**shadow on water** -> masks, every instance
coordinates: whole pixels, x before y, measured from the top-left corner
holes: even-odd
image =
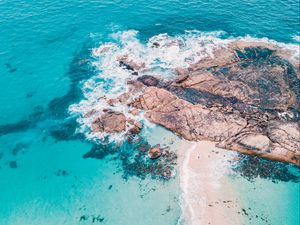
[[[73,27],[69,29],[67,29],[63,32],[58,32],[60,33],[59,35],[53,34],[49,34],[52,36],[50,37],[45,40],[41,42],[41,45],[47,46],[54,43],[63,41],[69,38],[75,34],[78,30],[78,27]]]

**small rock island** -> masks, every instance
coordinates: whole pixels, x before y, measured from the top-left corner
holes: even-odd
[[[207,57],[186,68],[177,68],[174,72],[174,79],[164,79],[160,74],[154,75],[147,75],[143,64],[139,64],[124,56],[120,61],[120,67],[131,72],[131,77],[127,82],[129,91],[114,99],[106,99],[111,108],[102,111],[100,116],[93,120],[91,129],[95,132],[100,132],[104,131],[108,133],[125,132],[133,134],[138,134],[142,126],[141,121],[135,121],[134,117],[143,111],[145,118],[153,123],[160,125],[174,132],[185,139],[192,141],[208,140],[213,142],[219,147],[265,158],[300,165],[300,83],[299,62],[290,60],[289,53],[272,44],[248,42],[238,40],[231,43],[225,48],[219,48],[214,53],[214,57]],[[113,108],[120,105],[127,108],[127,114]],[[157,154],[153,151],[150,158],[155,158]],[[152,48],[159,48],[159,43],[155,43]],[[93,116],[93,110],[85,116]]]

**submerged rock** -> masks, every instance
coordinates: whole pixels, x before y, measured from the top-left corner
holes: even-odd
[[[9,167],[13,169],[17,168],[18,166],[16,161],[10,161],[9,163]]]
[[[158,148],[153,148],[149,150],[148,153],[149,158],[154,159],[156,159],[160,157],[161,155],[161,150]]]

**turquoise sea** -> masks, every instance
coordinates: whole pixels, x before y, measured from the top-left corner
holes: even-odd
[[[91,99],[91,93],[98,93],[93,86],[86,87],[88,80],[101,72],[93,53],[102,43],[111,42],[127,47],[126,43],[137,43],[142,46],[151,38],[167,33],[171,37],[179,37],[185,40],[197,36],[207,36],[224,40],[238,37],[261,38],[295,46],[299,48],[300,24],[299,0],[232,0],[224,1],[218,0],[206,1],[188,0],[184,1],[172,0],[157,1],[147,0],[83,0],[79,1],[71,0],[0,0],[0,178],[0,225],[65,225],[86,224],[128,225],[169,225],[182,224],[179,178],[174,165],[174,176],[169,180],[158,178],[153,166],[142,154],[135,154],[137,146],[133,143],[125,142],[121,144],[113,143],[105,146],[86,132],[72,106],[78,106],[77,110],[84,110],[84,105],[77,105],[82,99]],[[299,168],[279,163],[269,162],[267,168],[256,167],[250,171],[266,169],[262,174],[258,173],[250,176],[246,168],[253,167],[253,159],[247,159],[244,164],[233,169],[238,173],[231,178],[238,195],[252,211],[253,219],[244,223],[253,224],[290,225],[300,225],[299,211],[300,205]],[[142,137],[146,144],[170,145],[176,152],[178,139],[167,131],[157,126],[149,126],[148,130],[143,130]],[[105,91],[111,91],[109,82],[117,84],[118,78],[112,77],[110,81],[101,79]],[[177,63],[176,58],[170,63]],[[258,214],[261,219],[254,217]],[[276,169],[276,175],[272,175]]]

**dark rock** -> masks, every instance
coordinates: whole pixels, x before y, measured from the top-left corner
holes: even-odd
[[[156,78],[152,76],[148,75],[144,75],[140,77],[139,76],[137,80],[143,83],[144,85],[149,86],[157,86],[159,84],[159,80]]]
[[[152,44],[152,48],[156,48],[160,47],[160,44],[157,42],[153,42]]]

